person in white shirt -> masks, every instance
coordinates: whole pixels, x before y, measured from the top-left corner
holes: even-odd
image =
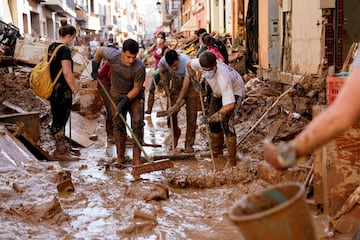
[[[187,64],[188,71],[193,81],[196,81],[196,72],[200,71],[208,83],[212,90],[209,110],[208,112],[210,116],[209,124],[212,150],[215,157],[223,155],[224,133],[226,138],[226,145],[228,152],[228,160],[231,166],[236,166],[236,133],[234,128],[231,123],[235,108],[241,103],[242,98],[244,95],[244,82],[240,74],[234,69],[224,63],[217,61],[215,54],[209,51],[204,51],[199,58],[190,60]]]

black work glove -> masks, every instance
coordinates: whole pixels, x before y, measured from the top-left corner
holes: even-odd
[[[92,62],[92,68],[91,77],[95,80],[99,78],[99,74],[98,71],[100,64],[100,63],[93,61]]]
[[[124,98],[123,96],[117,106],[118,112],[121,114],[125,117],[128,111],[129,111],[130,105],[130,99],[126,96],[124,96]]]
[[[224,120],[224,116],[219,112],[221,111],[218,111],[216,112],[210,116],[210,118],[209,122],[222,122]]]

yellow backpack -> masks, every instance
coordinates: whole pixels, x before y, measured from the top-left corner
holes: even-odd
[[[54,87],[62,72],[61,68],[54,81],[51,81],[50,66],[50,64],[56,55],[57,51],[63,46],[66,46],[63,44],[61,44],[56,47],[49,60],[48,62],[48,48],[46,49],[46,53],[45,58],[35,65],[31,72],[29,80],[31,89],[33,90],[35,94],[43,98],[48,99],[51,95]]]

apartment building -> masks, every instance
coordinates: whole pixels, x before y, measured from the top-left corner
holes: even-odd
[[[46,37],[50,39],[56,39],[61,18],[67,18],[69,22],[77,28],[79,37],[92,40],[105,41],[109,38],[112,38],[120,43],[127,38],[133,38],[140,41],[144,35],[144,20],[141,15],[137,12],[137,4],[135,0],[107,0],[105,1],[97,0],[17,0],[11,1],[1,0],[2,2],[0,9],[1,20],[7,23],[11,23],[19,28],[21,35],[35,38]]]

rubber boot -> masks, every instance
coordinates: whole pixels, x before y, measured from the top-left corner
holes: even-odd
[[[181,129],[179,128],[175,128],[174,131],[173,135],[174,137],[174,146],[176,149],[178,142],[178,141],[181,135]]]
[[[54,136],[56,143],[56,148],[53,154],[53,159],[59,161],[77,161],[80,159],[77,157],[72,155],[68,150],[66,146],[65,140],[65,136],[64,131],[59,131],[59,132],[54,135]]]
[[[147,106],[147,111],[146,109],[145,114],[151,114],[155,99],[155,98],[154,94],[150,93],[149,93],[148,97]]]
[[[140,161],[141,153],[141,148],[140,150],[139,146],[136,145],[136,147],[134,144],[133,149],[133,165],[137,165],[141,164],[141,159]]]
[[[211,143],[211,145],[214,157],[221,156],[223,155],[223,150],[224,138],[223,133],[210,133]]]
[[[230,166],[235,166],[237,165],[236,152],[236,136],[228,136],[230,137],[226,137],[226,145],[228,153],[228,160],[230,164]]]
[[[115,143],[113,133],[112,131],[107,131],[107,145],[111,145]]]
[[[215,167],[217,171],[220,171],[225,167],[226,161],[224,161],[223,156],[223,150],[224,138],[223,133],[210,133],[211,143],[211,145],[213,153]]]
[[[116,149],[117,155],[116,164],[120,164],[120,165],[124,163],[125,162],[125,158],[126,140],[126,133],[118,133],[114,135],[115,139]]]

